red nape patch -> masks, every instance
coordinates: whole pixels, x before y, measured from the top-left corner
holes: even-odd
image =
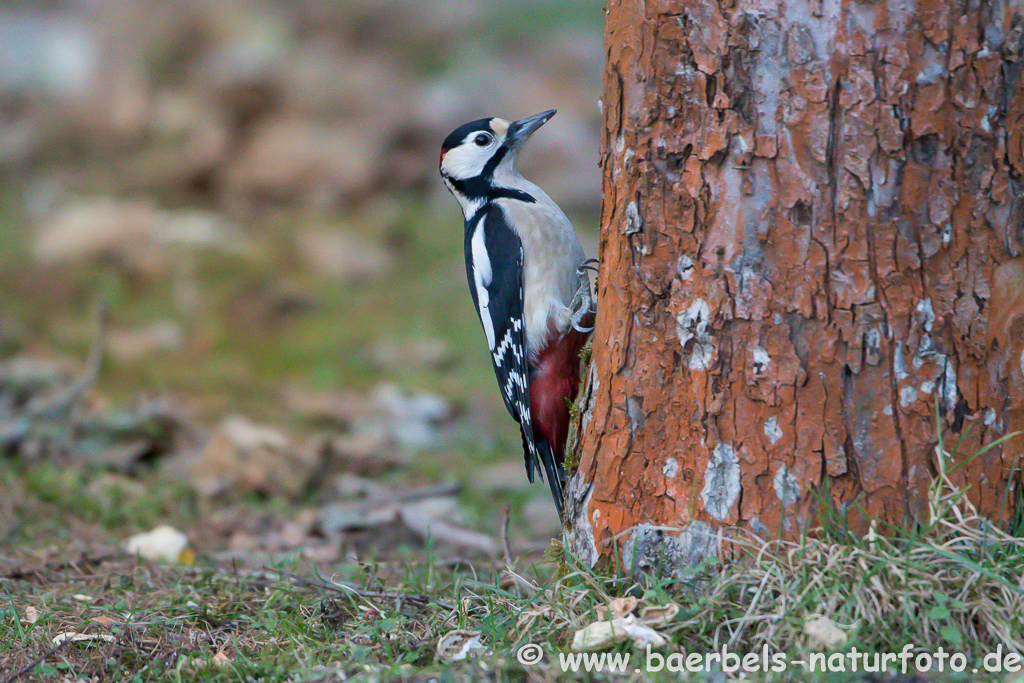
[[[448,150],[443,148],[442,148],[440,152],[439,163],[439,168],[443,161],[444,157]]]

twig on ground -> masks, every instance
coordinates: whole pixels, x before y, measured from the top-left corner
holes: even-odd
[[[338,582],[325,578],[317,572],[317,580],[307,578],[288,572],[267,567],[262,567],[264,571],[277,574],[282,578],[286,578],[297,584],[331,590],[344,594],[348,594],[367,599],[384,599],[425,604],[432,602],[446,609],[455,609],[454,605],[438,598],[420,594],[366,590],[357,588],[347,582]]]
[[[400,517],[405,526],[422,538],[431,538],[452,546],[476,551],[491,558],[496,558],[498,554],[498,545],[493,538],[485,534],[458,527],[438,519],[408,514],[404,509],[400,511]]]
[[[74,641],[66,639],[38,657],[20,670],[4,680],[4,683],[12,683],[28,673],[37,666],[51,657],[63,648],[69,643]]]
[[[431,498],[456,496],[460,491],[462,486],[457,482],[447,482],[440,484],[402,491],[398,492],[394,497],[394,502],[404,503]]]
[[[506,564],[510,567],[514,566],[513,556],[509,538],[510,514],[510,505],[506,504],[504,508],[504,513],[501,536],[504,552]]]
[[[54,392],[33,398],[26,407],[25,417],[31,419],[68,411],[79,397],[94,384],[99,374],[104,356],[108,313],[103,303],[97,305],[96,333],[83,371],[71,384]]]

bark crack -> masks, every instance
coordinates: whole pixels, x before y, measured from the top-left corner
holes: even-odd
[[[836,244],[836,231],[838,224],[838,207],[839,173],[837,156],[839,152],[839,132],[841,113],[839,98],[840,79],[837,78],[831,89],[829,111],[829,128],[827,142],[826,167],[830,188],[830,209],[832,221],[832,243]]]

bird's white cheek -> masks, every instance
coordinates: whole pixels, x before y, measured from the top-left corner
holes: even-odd
[[[475,177],[481,173],[486,163],[486,158],[476,154],[472,148],[460,147],[447,152],[441,167],[453,178],[462,179]]]

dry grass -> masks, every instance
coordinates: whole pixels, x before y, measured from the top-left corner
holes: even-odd
[[[806,630],[815,617],[826,617],[844,642],[833,645],[834,651],[897,652],[909,642],[916,652],[936,652],[940,646],[950,653],[964,653],[969,669],[980,668],[984,655],[991,652],[1024,652],[1024,540],[995,527],[979,515],[966,496],[951,482],[944,466],[930,491],[930,520],[912,533],[892,531],[882,535],[875,526],[861,539],[837,530],[819,529],[798,541],[766,540],[739,533],[729,541],[737,559],[713,573],[705,571],[688,584],[663,580],[642,587],[628,580],[599,578],[585,568],[575,567],[543,589],[510,570],[501,586],[463,597],[473,606],[515,611],[516,642],[549,642],[554,647],[566,648],[574,631],[600,619],[601,607],[626,594],[640,597],[636,612],[673,601],[681,603],[680,615],[660,631],[673,641],[669,648],[691,652],[760,652],[762,648],[787,653],[790,658],[830,649]],[[944,462],[950,462],[949,454],[939,450]],[[502,591],[499,600],[485,594]]]
[[[306,578],[278,569],[250,572],[211,566],[202,569],[168,568],[138,563],[113,550],[98,558],[53,562],[0,576],[0,631],[7,629],[6,647],[0,645],[0,672],[26,672],[11,681],[62,680],[67,677],[106,680],[290,680],[464,681],[549,680],[564,677],[557,654],[570,652],[574,634],[625,605],[638,617],[671,603],[672,620],[653,626],[668,642],[659,652],[783,652],[792,660],[813,652],[897,652],[910,642],[916,652],[962,652],[970,668],[981,668],[985,653],[1024,651],[1024,541],[982,519],[945,470],[951,456],[940,449],[940,474],[931,488],[929,517],[913,532],[877,529],[860,538],[831,523],[797,541],[766,540],[737,533],[730,539],[733,560],[726,565],[699,567],[688,581],[600,576],[570,558],[559,566],[525,561],[505,569],[485,561],[445,563],[432,556],[431,548],[400,561],[335,566],[330,581],[297,563],[292,569]],[[437,655],[438,640],[457,629],[478,634],[484,646],[478,656],[450,663]],[[66,631],[113,635],[116,641],[73,643],[53,652],[53,637]],[[830,649],[806,629],[813,617],[826,617],[842,639]],[[589,680],[678,680],[676,673],[636,673],[591,673]],[[515,655],[525,642],[542,645],[544,660],[526,668]],[[642,658],[646,649],[625,639],[600,647]],[[767,680],[833,680],[793,668]],[[26,623],[26,607],[38,609],[38,622]],[[841,680],[866,680],[861,672]],[[1007,680],[983,675],[971,680]]]

